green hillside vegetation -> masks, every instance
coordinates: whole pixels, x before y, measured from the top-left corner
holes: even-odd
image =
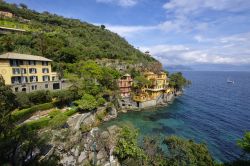
[[[53,60],[56,62],[66,63],[74,63],[80,60],[93,59],[100,59],[104,58],[113,59],[117,59],[125,61],[129,63],[146,62],[156,61],[155,60],[136,49],[128,43],[125,39],[114,33],[106,29],[104,25],[100,26],[95,26],[85,22],[75,19],[70,19],[46,12],[40,13],[29,9],[24,5],[9,4],[4,2],[0,2],[0,11],[8,11],[14,14],[16,16],[11,19],[1,18],[0,25],[15,28],[22,28],[29,31],[27,33],[21,34],[9,34],[0,36],[0,52],[7,52],[12,51],[22,53],[26,53],[44,56]],[[24,23],[23,19],[30,20]]]
[[[30,30],[28,27],[28,25],[23,23],[20,23],[16,21],[9,20],[5,19],[7,20],[0,20],[0,26],[3,27],[10,28],[21,29],[26,30]]]

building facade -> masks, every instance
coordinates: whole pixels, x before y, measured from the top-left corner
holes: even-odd
[[[168,78],[166,74],[167,73],[162,72],[158,74],[156,74],[152,72],[145,72],[144,75],[146,79],[150,81],[150,85],[147,86],[142,88],[140,91],[140,92],[133,96],[133,100],[137,102],[142,102],[151,101],[153,100],[157,102],[158,99],[161,98],[163,99],[165,94],[170,92],[170,88],[168,86]]]
[[[14,14],[13,16],[13,13],[5,11],[0,11],[0,17],[9,18],[13,18]]]
[[[130,97],[131,93],[131,91],[133,80],[129,74],[125,74],[127,75],[121,76],[123,77],[118,80],[118,85],[120,89],[120,93],[121,97]]]
[[[52,72],[51,64],[52,60],[39,56],[30,55],[14,53],[6,53],[1,55],[0,56],[0,74],[4,78],[5,82],[6,85],[10,85],[11,86],[13,91],[16,92],[27,92],[27,93],[38,90],[56,90],[65,88],[63,84],[58,78],[58,76],[56,72]]]

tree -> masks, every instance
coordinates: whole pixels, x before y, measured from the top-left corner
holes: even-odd
[[[160,139],[156,137],[144,137],[143,141],[143,145],[142,147],[146,154],[148,158],[148,165],[158,166],[162,165],[166,165],[166,159],[164,155],[164,153],[161,147],[160,148],[161,143]]]
[[[14,47],[14,42],[13,35],[8,35],[10,36],[4,36],[1,38],[0,39],[0,44],[3,49],[4,47],[4,50],[9,51],[13,51]]]
[[[145,78],[145,77],[141,75],[134,78],[134,85],[133,86],[138,89],[142,89],[141,88],[149,86],[151,83],[151,81]]]
[[[57,116],[56,114],[54,118],[53,116],[53,119],[48,123],[50,123],[50,127],[54,129],[56,129],[60,128],[64,126],[68,118],[67,116],[62,113],[58,113]]]
[[[11,123],[11,114],[10,114],[17,106],[16,97],[13,93],[10,87],[5,85],[5,82],[2,76],[0,74],[0,137],[2,134],[4,135],[8,133],[10,128],[11,128],[12,124]]]
[[[2,76],[0,76],[0,158],[1,164],[12,163],[9,165],[25,165],[29,162],[35,159],[34,152],[35,149],[39,149],[44,146],[42,138],[38,136],[36,132],[31,130],[28,126],[22,126],[16,127],[12,120],[11,116],[11,112],[17,107],[16,96],[12,92],[11,88],[8,86],[6,86]]]
[[[32,102],[34,104],[40,104],[48,102],[51,102],[52,98],[51,99],[50,91],[42,90],[38,90],[40,91],[36,91],[28,94],[29,99],[31,103]]]
[[[59,59],[61,59],[59,60],[67,63],[72,63],[76,62],[77,58],[81,53],[77,48],[71,48],[65,47],[67,48],[62,48]]]
[[[172,136],[165,138],[163,142],[168,148],[168,152],[167,159],[168,165],[173,166],[184,166],[188,165],[197,166],[212,166],[214,165],[213,160],[205,144],[197,144],[190,140],[185,140],[181,138],[175,136]]]
[[[83,78],[91,80],[95,81],[102,78],[102,70],[100,66],[93,61],[90,60],[79,64],[80,66],[79,70],[80,72],[81,77],[85,77]]]
[[[106,67],[102,67],[102,77],[99,81],[103,87],[106,87],[107,89],[114,90],[118,90],[118,87],[116,79],[118,79],[119,78],[121,74],[118,71],[111,68]]]
[[[106,28],[105,25],[101,25],[101,29],[104,30]]]
[[[87,111],[91,111],[97,108],[98,104],[94,96],[88,94],[84,94],[81,99],[74,102],[76,105],[77,103],[78,108],[81,110]]]
[[[250,132],[246,132],[243,138],[237,142],[237,144],[245,153],[249,153],[250,155]]]
[[[32,106],[32,102],[30,101],[28,96],[27,93],[23,92],[19,92],[21,93],[17,93],[16,96],[16,101],[17,99],[19,109],[31,107],[29,106]]]
[[[170,75],[169,80],[169,85],[177,90],[181,90],[183,87],[189,83],[190,82],[186,80],[183,76],[181,72],[176,72],[178,73],[174,73]]]
[[[250,164],[250,157],[249,159],[250,155],[250,132],[247,132],[245,133],[243,138],[237,141],[237,145],[242,149],[244,153],[239,158],[235,158],[237,159],[226,163],[224,163],[218,166],[249,166]]]
[[[128,127],[124,127],[121,131],[118,140],[117,145],[115,148],[114,153],[122,163],[124,163],[127,165],[132,165],[136,163],[137,164],[141,165],[143,161],[147,160],[146,159],[146,156],[142,149],[138,146],[137,142],[138,136],[138,131],[134,129]]]
[[[24,9],[28,9],[27,5],[26,5],[22,3],[20,3],[19,6]]]

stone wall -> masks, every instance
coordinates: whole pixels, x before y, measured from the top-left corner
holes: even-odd
[[[68,88],[70,85],[69,83],[65,82],[53,81],[49,81],[51,82],[40,82],[30,83],[22,84],[12,85],[12,87],[11,87],[14,93],[15,92],[24,92],[28,93],[39,90],[60,90]]]
[[[139,104],[139,108],[143,108],[152,107],[157,105],[156,100],[148,100],[150,101],[140,102]]]
[[[173,101],[175,97],[175,94],[162,94],[162,95],[157,98],[158,99],[152,100],[151,100],[143,102],[139,102],[137,103],[137,107],[141,109],[149,107],[151,107],[163,104],[167,104]]]

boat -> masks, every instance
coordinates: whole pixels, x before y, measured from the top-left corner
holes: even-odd
[[[230,80],[228,77],[227,82],[227,83],[231,83],[234,84],[234,80]]]

